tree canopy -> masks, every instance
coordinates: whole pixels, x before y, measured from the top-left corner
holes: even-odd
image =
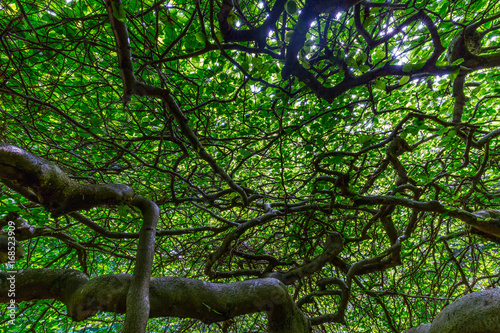
[[[262,332],[397,332],[431,321],[443,307],[462,295],[498,286],[500,230],[499,126],[500,6],[493,0],[424,1],[294,0],[1,0],[0,5],[0,217],[1,303],[15,302],[15,320],[11,323],[8,308],[2,306],[3,322],[15,331],[86,332]],[[8,294],[11,276],[15,276],[15,297]]]

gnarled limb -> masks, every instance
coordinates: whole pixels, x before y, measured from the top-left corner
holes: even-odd
[[[221,9],[217,15],[220,28],[226,42],[237,42],[256,41],[260,48],[264,48],[266,39],[268,37],[268,33],[276,23],[284,9],[284,6],[287,0],[280,0],[276,1],[269,15],[264,23],[259,27],[248,30],[238,30],[233,28],[228,22],[228,18],[234,7],[233,0],[224,0],[222,3]]]
[[[49,211],[56,216],[82,209],[88,209],[100,205],[112,205],[128,203],[139,208],[143,215],[143,224],[139,233],[138,249],[135,268],[127,299],[128,309],[125,324],[124,332],[144,332],[149,315],[149,281],[154,253],[154,241],[159,213],[157,205],[150,200],[140,197],[132,198],[133,192],[129,186],[122,184],[112,184],[98,185],[80,184],[72,180],[61,170],[55,165],[16,146],[7,144],[0,144],[0,180],[27,197],[40,203]]]
[[[460,332],[481,333],[495,333],[500,331],[500,289],[490,289],[472,293],[462,297],[455,301],[440,312],[433,321],[428,332],[431,333],[448,333],[462,331]]]
[[[133,195],[133,190],[125,184],[109,184],[99,185],[78,183],[72,180],[60,169],[55,165],[16,146],[10,144],[0,143],[0,181],[29,199],[41,204],[55,216],[59,216],[71,212],[103,205],[120,205],[131,199]]]
[[[324,0],[306,0],[304,7],[301,11],[293,34],[287,48],[285,63],[282,72],[282,77],[287,78],[290,74],[297,75],[297,70],[304,69],[297,60],[297,56],[300,50],[304,45],[307,33],[311,27],[312,23],[320,13],[343,11],[355,6],[361,0],[336,0],[332,1]]]
[[[489,289],[476,292],[466,295],[456,300],[441,311],[434,319],[431,324],[421,324],[406,331],[403,333],[448,333],[455,332],[478,333],[495,333],[500,331],[500,289]]]
[[[340,304],[338,308],[336,313],[332,314],[327,314],[312,318],[311,319],[311,326],[320,325],[329,322],[337,322],[345,324],[345,319],[344,317],[348,302],[350,294],[350,290],[346,283],[340,279],[335,277],[330,277],[319,280],[317,283],[319,290],[311,293],[300,299],[297,303],[299,307],[303,304],[312,302],[315,297],[324,296],[336,295],[340,296]],[[330,290],[332,289],[326,289],[327,285],[337,284],[340,289]]]
[[[141,197],[136,197],[132,200],[131,205],[135,206],[141,210],[143,217],[143,223],[139,235],[138,247],[135,267],[130,287],[127,294],[127,312],[124,325],[123,332],[141,332],[145,331],[150,309],[149,288],[150,290],[150,279],[154,256],[156,227],[159,216],[159,210],[157,205],[151,200]]]
[[[207,323],[221,322],[240,315],[261,312],[266,312],[268,319],[268,333],[306,333],[311,332],[309,321],[298,308],[289,295],[285,286],[277,280],[272,278],[257,279],[225,284],[211,283],[197,280],[173,277],[150,278],[150,318],[164,317],[194,318]],[[16,298],[17,302],[38,299],[55,299],[63,302],[68,307],[68,316],[77,321],[82,321],[100,311],[124,313],[127,307],[127,294],[131,288],[133,277],[127,274],[104,275],[90,280],[85,274],[75,270],[28,269],[11,273],[0,273],[0,302],[9,302],[7,295],[11,278],[15,278],[16,287]]]

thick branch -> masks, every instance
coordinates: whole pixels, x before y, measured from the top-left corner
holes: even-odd
[[[342,82],[332,87],[326,87],[317,80],[313,73],[307,70],[297,62],[297,65],[293,67],[292,72],[299,80],[303,82],[319,97],[331,103],[339,96],[351,89],[369,83],[378,78],[388,76],[399,76],[423,74],[429,73],[433,75],[442,75],[449,74],[452,70],[451,66],[438,67],[428,61],[426,65],[419,69],[412,70],[409,72],[405,72],[402,65],[391,65],[388,63],[384,66],[373,69],[368,72],[356,77],[346,76]]]
[[[131,49],[129,39],[126,23],[118,20],[113,14],[113,1],[115,5],[115,8],[120,6],[123,8],[122,0],[106,0],[106,7],[115,38],[117,48],[117,52],[121,74],[124,86],[124,91],[123,102],[126,103],[129,101],[137,82],[133,69]]]
[[[268,333],[306,333],[311,332],[309,321],[296,306],[282,283],[273,278],[258,279],[225,284],[220,284],[190,279],[171,277],[163,277],[150,279],[150,318],[164,317],[194,318],[207,323],[221,322],[240,315],[263,312],[268,316]],[[77,321],[82,321],[101,311],[120,313],[125,313],[127,294],[133,278],[128,274],[105,275],[90,280],[83,273],[73,270],[60,270],[40,269],[36,270],[21,270],[11,274],[4,272],[0,273],[0,302],[4,303],[9,302],[8,293],[11,280],[15,279],[17,302],[39,299],[54,299],[62,301],[68,307],[68,316]]]
[[[320,1],[307,1],[300,15],[293,35],[288,46],[285,64],[282,71],[282,77],[286,78],[290,75],[296,76],[299,80],[303,82],[319,97],[331,103],[337,97],[352,88],[366,84],[377,78],[392,75],[411,75],[423,73],[431,73],[435,75],[444,74],[449,72],[450,68],[441,67],[437,67],[436,63],[439,57],[445,50],[442,44],[438,33],[437,28],[431,19],[424,11],[420,11],[406,20],[391,33],[375,41],[362,26],[359,17],[359,1],[352,0],[328,2],[330,6],[335,6],[339,5],[343,10],[358,5],[355,16],[358,30],[372,48],[387,41],[409,24],[412,22],[419,20],[427,27],[431,36],[433,47],[433,52],[422,68],[408,72],[402,71],[402,66],[392,65],[388,64],[370,71],[358,77],[354,78],[346,75],[344,80],[339,84],[333,87],[327,87],[318,81],[313,73],[303,67],[297,60],[297,55],[304,44],[306,37],[308,31],[317,14],[321,11],[319,5],[323,3]],[[324,8],[329,7],[323,4]]]
[[[120,204],[131,199],[133,192],[127,185],[119,184],[95,185],[82,185],[73,181],[55,165],[41,158],[31,154],[13,145],[3,144],[0,147],[0,180],[8,179],[7,184],[13,183],[22,188],[27,188],[33,192],[39,202],[56,215],[60,215],[72,211],[91,208],[97,205],[114,204]],[[159,212],[155,203],[142,197],[137,197],[132,200],[131,204],[142,210],[144,221],[139,236],[137,260],[128,301],[132,310],[128,312],[125,324],[125,331],[136,332],[145,331],[149,310],[148,294],[149,290],[149,280],[154,253],[154,241]]]
[[[464,86],[466,74],[460,74],[453,80],[453,96],[455,99],[452,120],[455,123],[460,123],[462,120],[462,116],[464,111],[464,107],[467,100],[464,91]]]
[[[159,216],[159,210],[157,205],[151,200],[141,197],[135,197],[130,204],[137,207],[141,210],[143,217],[143,223],[139,233],[139,237],[136,261],[131,283],[127,296],[127,312],[123,332],[145,332],[150,309],[149,297],[150,279],[154,256],[156,228]]]
[[[279,17],[284,10],[284,6],[287,0],[277,0],[274,5],[269,15],[266,20],[261,26],[247,30],[238,30],[233,28],[228,22],[228,18],[233,9],[233,0],[224,0],[220,11],[217,15],[220,29],[226,42],[239,42],[256,41],[259,47],[263,48],[269,32],[276,23]]]
[[[282,72],[282,77],[286,78],[291,74],[296,75],[296,69],[300,67],[305,70],[297,61],[297,56],[300,50],[304,45],[307,33],[311,27],[312,22],[316,19],[317,15],[323,13],[344,11],[362,1],[358,0],[335,0],[331,1],[319,0],[306,0],[304,7],[301,11],[292,36],[288,45],[285,62]]]
[[[102,185],[80,184],[72,180],[61,170],[57,166],[14,145],[0,143],[0,181],[30,199],[40,203],[55,216],[78,210],[87,209],[102,205],[119,205],[124,203],[133,196],[133,191],[129,186],[122,184],[106,184]]]

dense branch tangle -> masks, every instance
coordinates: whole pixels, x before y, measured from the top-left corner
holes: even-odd
[[[162,330],[173,321],[181,330],[208,325],[214,330],[291,332],[351,330],[401,331],[435,315],[447,301],[472,291],[499,286],[497,245],[500,239],[498,157],[498,42],[495,36],[500,23],[497,3],[485,1],[446,3],[342,1],[101,1],[44,1],[0,2],[0,132],[0,192],[0,254],[7,254],[7,224],[14,221],[16,240],[25,250],[16,252],[19,301],[38,299],[61,300],[50,307],[21,304],[20,311],[33,311],[38,318],[35,325],[18,319],[17,326],[39,329],[65,308],[73,320],[92,320],[95,327],[110,327],[116,318],[107,312],[127,313],[124,331]],[[56,286],[45,293],[36,293],[33,280]],[[267,324],[251,313],[266,312]],[[194,318],[205,324],[164,317]],[[9,286],[2,274],[2,292]],[[181,294],[192,293],[187,303]],[[68,321],[76,330],[81,324]]]

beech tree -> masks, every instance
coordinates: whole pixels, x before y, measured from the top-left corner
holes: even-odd
[[[451,302],[465,314],[474,314],[474,304],[490,303],[484,318],[500,318],[498,304],[500,224],[499,127],[500,6],[493,0],[428,1],[288,0],[96,0],[0,0],[0,263],[1,325],[13,332],[297,332],[399,332],[421,324],[414,332],[438,331],[468,322],[467,316],[448,324],[449,310],[430,322]],[[497,332],[500,322],[475,326]]]

